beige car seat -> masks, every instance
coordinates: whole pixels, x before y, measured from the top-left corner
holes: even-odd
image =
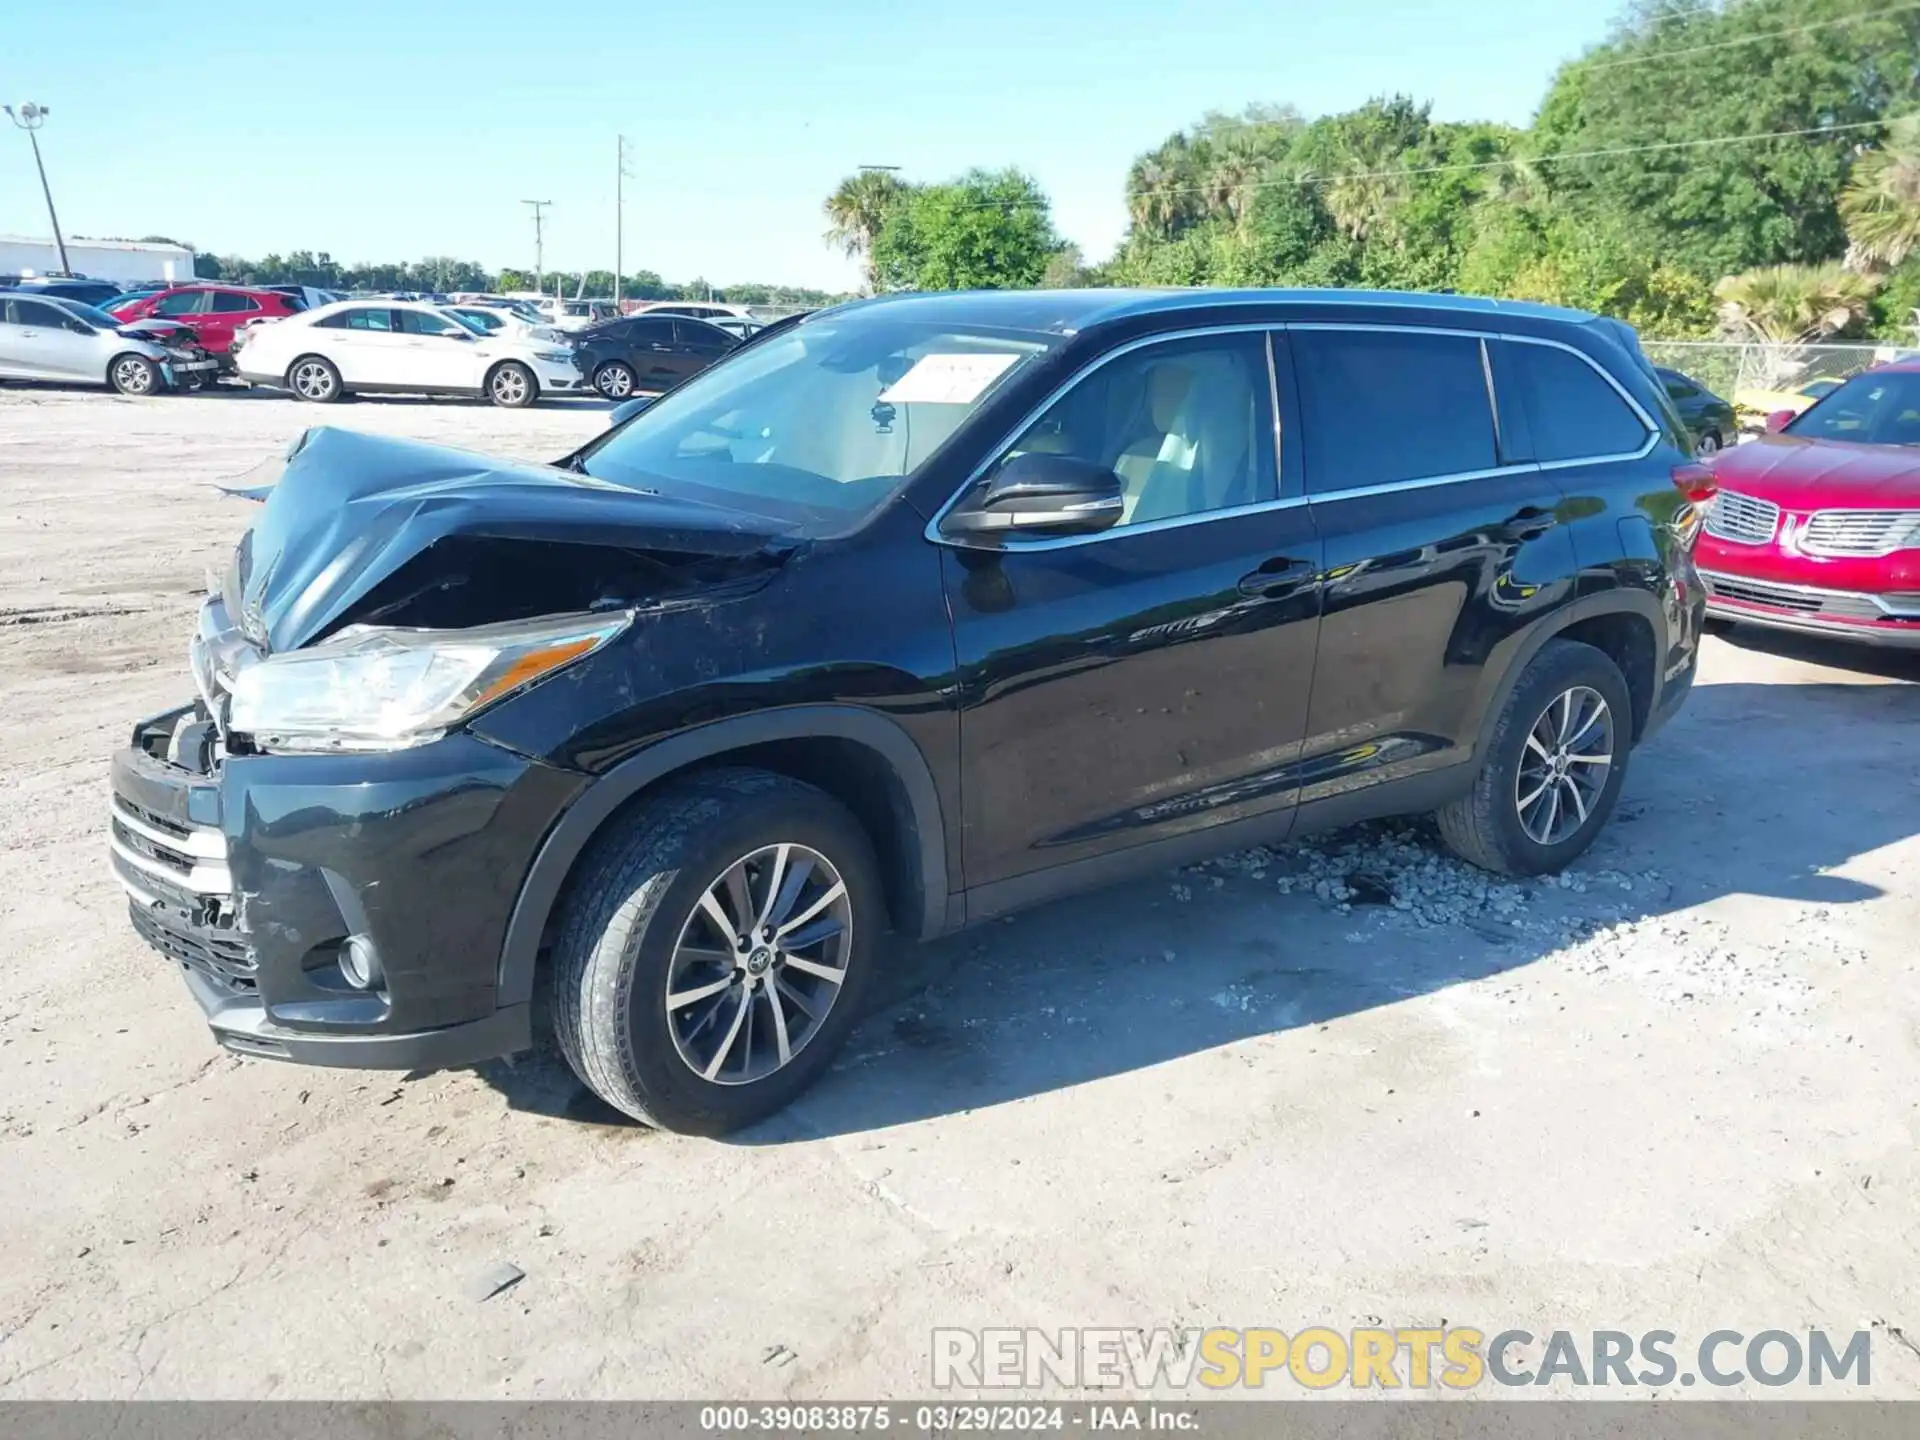
[[[1254,499],[1249,450],[1250,429],[1256,413],[1247,375],[1229,357],[1200,355],[1178,362],[1161,362],[1148,369],[1133,435],[1113,465],[1124,483],[1125,501],[1122,523],[1140,523],[1247,503]]]

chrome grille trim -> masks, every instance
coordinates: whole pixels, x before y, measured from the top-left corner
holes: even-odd
[[[1773,502],[1722,489],[1714,499],[1705,523],[1706,532],[1718,539],[1731,543],[1763,546],[1772,540],[1779,526],[1781,509]]]
[[[118,824],[156,846],[196,860],[216,860],[224,863],[228,853],[226,839],[222,832],[207,827],[193,827],[177,833],[160,828],[136,817],[127,803],[118,796],[113,799],[112,818]]]
[[[1839,557],[1878,557],[1887,555],[1920,542],[1920,510],[1835,510],[1816,511],[1807,521],[1799,537],[1800,549],[1809,554]]]
[[[138,852],[116,835],[109,837],[113,854],[126,864],[143,874],[149,875],[200,896],[230,896],[233,889],[231,875],[226,863],[196,864],[184,868],[171,865],[164,861]]]

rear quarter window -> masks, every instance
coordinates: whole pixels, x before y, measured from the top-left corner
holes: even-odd
[[[1619,391],[1587,360],[1558,346],[1505,340],[1501,370],[1502,405],[1515,404],[1524,409],[1535,459],[1542,463],[1621,456],[1639,452],[1650,438],[1650,431]]]

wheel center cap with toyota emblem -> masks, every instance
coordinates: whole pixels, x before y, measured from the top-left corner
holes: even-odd
[[[758,977],[765,974],[771,967],[773,959],[772,951],[764,946],[752,951],[747,958],[745,966],[747,973],[751,976]]]

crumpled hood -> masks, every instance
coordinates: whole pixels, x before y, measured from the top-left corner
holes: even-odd
[[[766,516],[653,495],[554,467],[495,459],[446,447],[320,426],[306,432],[280,464],[279,479],[265,494],[265,510],[242,542],[223,598],[248,638],[274,652],[300,647],[326,631],[385,578],[436,543],[454,536],[578,543],[717,557],[749,555],[772,548],[789,527]],[[260,491],[233,491],[253,499]]]
[[[1920,448],[1807,439],[1775,433],[1722,452],[1712,466],[1721,488],[1768,499],[1788,510],[1809,511],[1832,508],[1896,508],[1920,503]]]

